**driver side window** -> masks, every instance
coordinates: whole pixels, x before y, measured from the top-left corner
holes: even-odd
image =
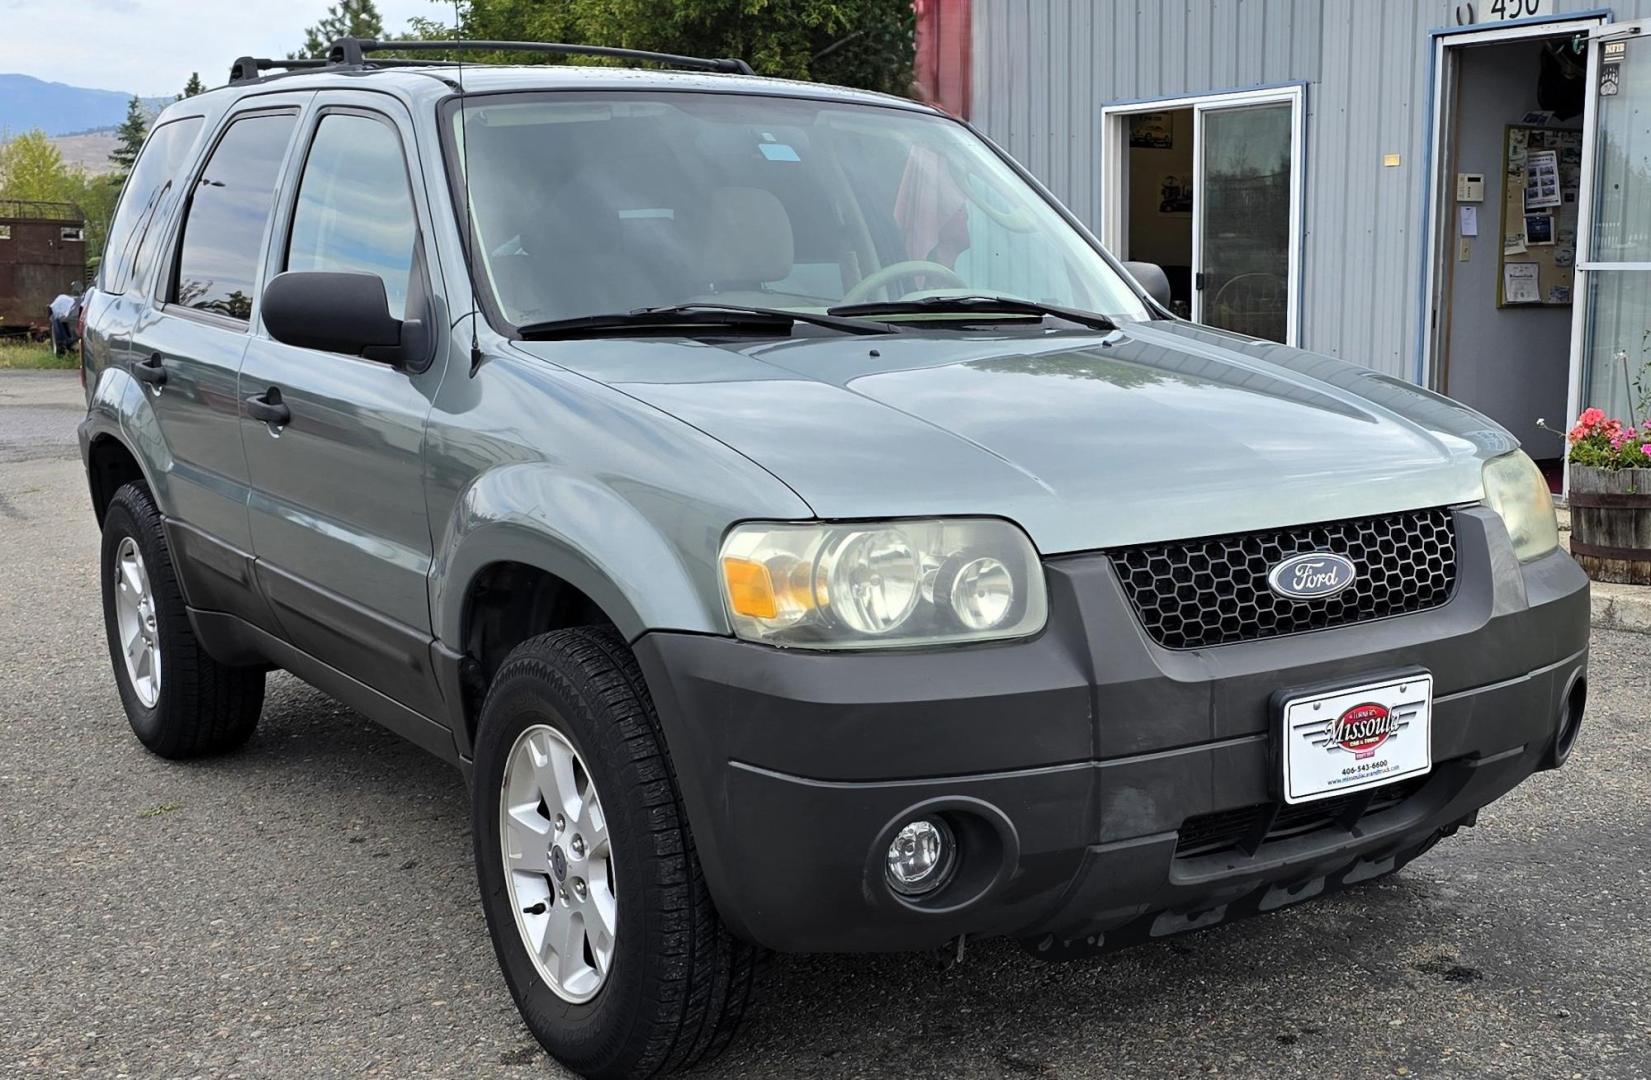
[[[308,154],[294,212],[285,270],[374,273],[383,280],[390,313],[397,320],[404,318],[417,234],[416,215],[410,192],[400,136],[388,122],[356,113],[332,113],[323,115]]]

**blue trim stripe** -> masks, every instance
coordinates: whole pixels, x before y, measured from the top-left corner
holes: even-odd
[[[1614,18],[1610,8],[1599,7],[1585,10],[1542,16],[1536,16],[1490,23],[1478,23],[1461,26],[1438,27],[1430,30],[1430,38],[1449,36],[1493,30],[1593,18],[1602,18],[1609,22]]]

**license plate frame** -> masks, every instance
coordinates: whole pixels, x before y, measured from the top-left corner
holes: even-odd
[[[1433,678],[1430,672],[1414,671],[1348,685],[1315,687],[1283,696],[1278,714],[1282,745],[1280,787],[1285,803],[1296,805],[1378,787],[1429,773],[1433,763],[1432,746]]]

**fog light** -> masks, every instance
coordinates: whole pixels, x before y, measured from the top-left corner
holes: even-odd
[[[889,846],[886,871],[889,884],[897,892],[907,896],[917,896],[931,892],[947,881],[953,864],[955,844],[950,829],[940,819],[924,817],[904,825]]]

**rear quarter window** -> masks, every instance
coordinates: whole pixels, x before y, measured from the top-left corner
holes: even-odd
[[[214,149],[192,191],[183,224],[178,250],[176,277],[168,297],[171,303],[243,321],[250,318],[257,271],[267,227],[274,203],[277,180],[297,118],[291,113],[254,113],[234,119]]]
[[[140,252],[152,251],[154,244],[145,242],[151,227],[173,200],[179,174],[185,165],[199,135],[203,122],[202,117],[185,117],[156,126],[146,141],[126,182],[107,235],[97,284],[101,291],[118,294],[125,292],[141,262]]]

